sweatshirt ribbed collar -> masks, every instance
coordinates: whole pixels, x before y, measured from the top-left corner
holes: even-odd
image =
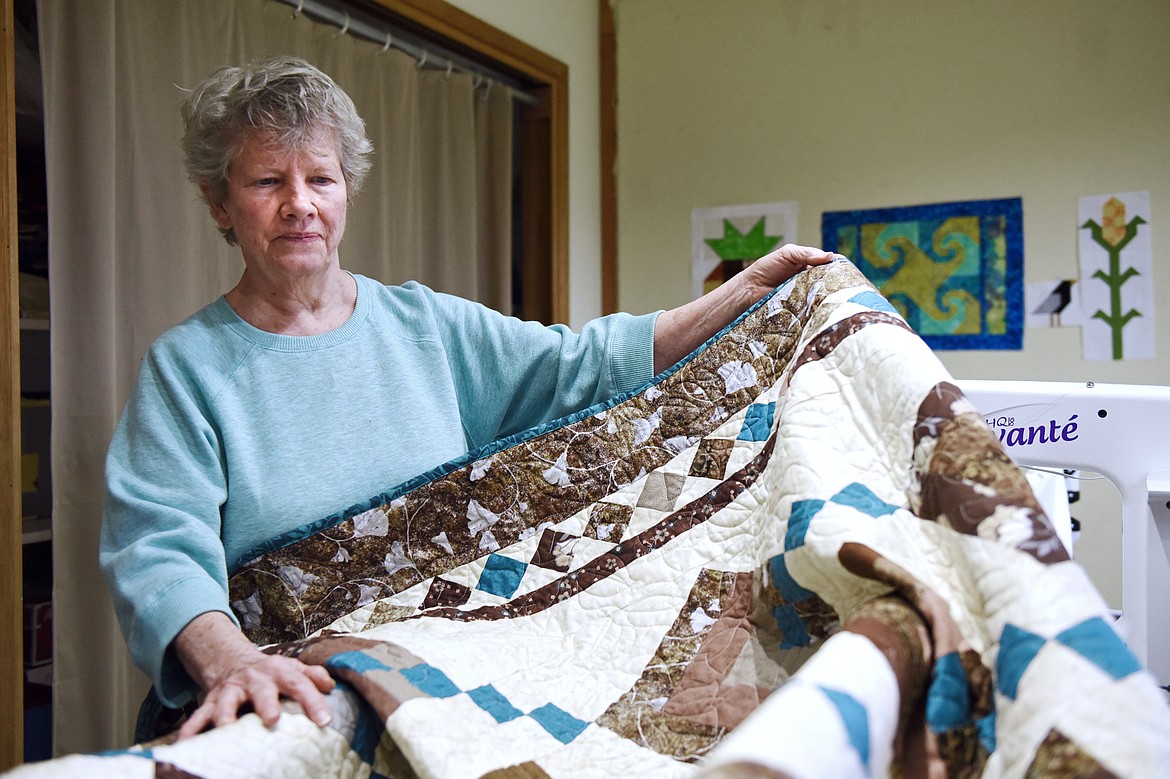
[[[235,333],[246,340],[262,348],[275,351],[296,352],[315,351],[348,341],[360,331],[370,314],[372,296],[366,288],[368,280],[358,274],[349,274],[355,279],[357,291],[355,309],[350,317],[341,327],[323,334],[307,336],[297,336],[272,333],[256,328],[238,315],[223,295],[212,304],[213,313]]]

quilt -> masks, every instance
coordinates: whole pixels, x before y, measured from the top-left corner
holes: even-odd
[[[249,637],[275,651],[327,666],[338,681],[332,725],[318,729],[291,705],[275,727],[266,729],[254,715],[180,743],[167,738],[113,753],[71,756],[17,770],[21,776],[547,777],[1170,776],[1170,705],[1116,633],[1107,606],[1062,546],[1022,475],[930,349],[850,262],[841,260],[800,273],[685,360],[637,392],[490,446],[264,546],[230,578],[231,603]]]

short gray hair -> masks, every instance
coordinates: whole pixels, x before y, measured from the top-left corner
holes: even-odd
[[[365,133],[365,126],[350,97],[330,77],[300,57],[279,57],[256,61],[240,67],[223,67],[192,90],[181,108],[184,130],[182,146],[188,177],[199,186],[209,204],[221,203],[227,196],[229,167],[250,137],[258,133],[272,134],[278,143],[292,149],[300,148],[319,130],[332,131],[349,198],[359,191],[371,166],[372,145]],[[233,230],[221,230],[229,244],[237,243]]]

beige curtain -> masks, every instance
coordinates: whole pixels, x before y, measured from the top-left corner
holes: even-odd
[[[181,91],[218,67],[267,54],[289,53],[303,56],[329,72],[354,98],[376,149],[374,172],[353,204],[341,252],[343,267],[395,284],[410,278],[509,311],[512,100],[506,88],[476,89],[469,75],[421,70],[409,55],[345,36],[271,0],[40,0],[38,7],[44,84],[49,203],[52,364],[55,750],[58,754],[127,746],[147,681],[129,662],[96,561],[105,449],[146,347],[154,337],[233,285],[243,267],[237,252],[223,243],[183,172],[179,153]]]

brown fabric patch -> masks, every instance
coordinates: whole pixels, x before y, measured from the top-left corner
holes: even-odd
[[[848,541],[839,549],[838,558],[844,568],[855,575],[888,584],[923,616],[928,624],[935,655],[940,656],[969,649],[968,644],[951,616],[945,601],[923,584],[907,570],[863,544]]]
[[[530,761],[501,769],[494,770],[482,775],[481,779],[550,779],[549,775],[536,763]]]
[[[177,767],[171,763],[156,762],[154,776],[158,779],[203,779],[199,775],[193,774]]]
[[[1039,747],[1036,754],[1025,775],[1029,779],[1116,779],[1116,775],[1104,768],[1091,756],[1057,730],[1051,730]]]
[[[349,634],[324,631],[319,635],[311,638],[265,647],[264,652],[271,654],[277,654],[298,659],[305,663],[319,665],[324,665],[329,658],[338,653],[352,651],[363,651],[380,647],[384,642],[361,638]]]
[[[542,534],[538,547],[531,560],[532,565],[561,572],[567,572],[572,561],[572,552],[574,544],[581,537],[547,528]]]
[[[465,585],[447,580],[440,577],[435,577],[422,604],[422,609],[427,609],[442,606],[460,606],[469,600],[472,590]]]
[[[663,639],[642,675],[629,691],[615,702],[596,720],[596,724],[653,751],[690,762],[695,761],[721,737],[722,731],[717,727],[665,712],[664,706],[674,691],[682,672],[698,654],[706,633],[693,631],[690,616],[699,608],[707,608],[713,601],[722,604],[730,602],[738,580],[737,574],[706,570],[701,571],[678,617]]]
[[[679,474],[667,473],[656,471],[647,475],[645,484],[637,502],[638,507],[646,508],[666,512],[673,511],[675,502],[681,493],[687,478]]]
[[[687,666],[680,681],[663,708],[664,713],[683,717],[699,723],[730,730],[756,709],[770,691],[744,685],[725,685],[724,681],[749,640],[754,628],[750,618],[753,610],[753,575],[739,572],[732,582],[730,596],[708,633],[695,657]]]
[[[922,518],[945,523],[956,531],[971,535],[993,538],[997,536],[997,523],[1023,515],[1030,526],[1030,536],[1017,547],[1048,564],[1069,560],[1068,555],[1035,497],[1022,471],[1012,463],[997,438],[978,413],[971,411],[955,413],[956,404],[961,408],[967,402],[960,389],[947,381],[936,386],[921,403],[914,431],[915,452],[931,450],[924,467],[917,468],[913,474],[918,484],[919,504],[911,507]]]
[[[842,545],[838,555],[840,562],[851,573],[888,584],[923,616],[929,626],[935,657],[958,651],[961,658],[978,657],[970,648],[952,619],[944,601],[905,569],[865,545],[849,542]],[[984,675],[964,665],[969,677]],[[980,668],[989,677],[990,673],[980,664]],[[990,713],[990,697],[988,707],[982,713]]]
[[[842,628],[866,637],[879,649],[889,662],[897,680],[900,694],[899,728],[894,741],[894,765],[900,765],[907,776],[931,776],[943,767],[938,759],[933,757],[929,742],[932,733],[925,726],[925,696],[929,683],[933,660],[926,623],[920,614],[902,597],[895,595],[876,598],[855,609]]]
[[[403,620],[417,612],[414,607],[390,604],[382,602],[378,602],[373,605],[372,611],[368,619],[360,628],[360,633],[382,625]]]
[[[840,619],[836,611],[818,595],[812,593],[798,601],[789,602],[779,591],[770,579],[765,586],[761,587],[758,595],[759,605],[769,614],[786,605],[791,605],[808,635],[814,645],[839,631]],[[778,624],[777,629],[783,633],[783,629]],[[775,617],[769,617],[774,623]]]
[[[840,625],[840,618],[836,611],[819,596],[815,595],[793,603],[793,607],[804,625],[811,639],[815,641],[825,639],[838,632]]]
[[[885,655],[895,673],[902,699],[902,721],[908,716],[910,709],[918,706],[925,691],[930,677],[932,654],[925,620],[909,603],[899,596],[883,596],[867,602],[854,610],[841,629],[865,636]]]
[[[979,738],[975,724],[968,724],[940,733],[930,734],[935,742],[935,750],[945,766],[945,775],[949,777],[977,777],[982,775],[988,755]]]
[[[992,713],[994,709],[994,679],[991,669],[984,665],[980,656],[974,649],[966,648],[959,652],[959,658],[968,682],[971,699],[971,709],[973,718],[979,720]]]
[[[590,517],[582,536],[603,541],[616,542],[620,541],[624,534],[633,513],[633,507],[600,501],[590,509]]]
[[[882,617],[891,629],[905,634],[914,618],[923,618],[929,630],[932,651],[928,657],[932,664],[936,658],[952,653],[957,654],[967,680],[971,701],[971,717],[976,722],[991,713],[994,705],[992,673],[962,635],[942,598],[897,564],[864,545],[856,543],[844,543],[837,556],[845,569],[856,575],[886,583],[908,604],[913,607],[915,617],[890,615]],[[989,756],[974,724],[953,729],[941,734],[927,732],[924,708],[906,709],[904,704],[901,721],[907,730],[903,745],[909,762],[933,763],[938,758],[949,767],[949,776],[966,776],[972,765],[981,768]]]
[[[689,475],[697,477],[716,479],[723,479],[735,441],[724,439],[703,439],[697,446],[696,453],[689,470]]]

